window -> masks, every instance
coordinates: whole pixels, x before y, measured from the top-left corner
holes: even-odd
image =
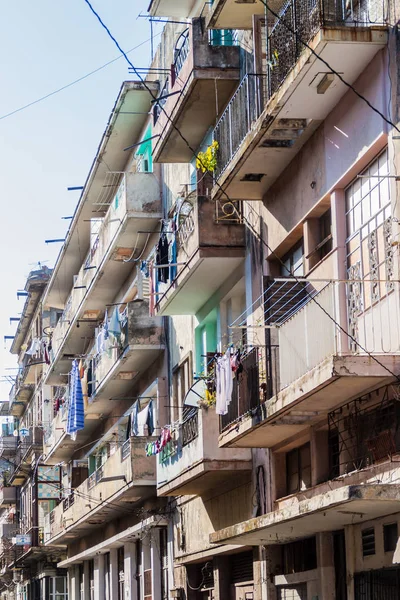
[[[363,557],[371,556],[375,554],[375,532],[373,527],[362,530],[361,534],[362,540],[362,549]]]
[[[171,421],[183,418],[182,417],[183,411],[183,405],[186,394],[192,384],[192,367],[191,352],[173,371],[172,377],[173,391],[173,406],[171,411],[172,415]]]
[[[302,572],[312,570],[317,568],[316,537],[313,537],[282,545],[282,555],[280,572],[276,574],[284,574],[284,575]]]
[[[310,444],[308,443],[301,447],[293,450],[287,453],[286,458],[287,482],[287,493],[290,494],[303,490],[311,486],[311,457]]]
[[[365,226],[384,208],[388,206],[390,202],[389,187],[389,174],[388,153],[386,148],[377,159],[375,159],[354,181],[346,190],[347,231],[347,235],[351,236]]]
[[[168,548],[167,529],[163,527],[160,531],[160,551],[161,573],[161,596],[162,600],[168,600],[169,596],[169,587],[168,572],[169,568],[168,553]]]
[[[389,524],[385,524],[383,527],[384,549],[385,552],[392,552],[396,550],[398,539],[398,527],[397,523],[393,523]]]
[[[67,600],[68,596],[67,589],[67,581],[66,577],[59,576],[61,577],[51,577],[49,580],[49,585],[50,591],[49,600]]]
[[[302,276],[304,275],[304,254],[303,237],[283,258],[282,262],[285,264],[281,266],[281,275],[287,277],[291,275]]]

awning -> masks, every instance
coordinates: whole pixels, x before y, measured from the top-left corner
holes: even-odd
[[[210,542],[220,544],[265,545],[284,543],[312,535],[318,532],[331,531],[342,528],[346,525],[354,525],[364,521],[374,519],[399,512],[400,486],[393,484],[349,485],[330,490],[325,484],[326,491],[321,494],[324,483],[317,487],[319,492],[303,500],[299,499],[306,496],[306,492],[297,494],[298,502],[290,503],[281,509],[220,530],[210,535]]]

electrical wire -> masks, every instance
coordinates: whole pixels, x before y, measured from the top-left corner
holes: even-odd
[[[299,34],[284,21],[283,21],[279,15],[270,8],[264,0],[261,1],[268,11],[280,21],[284,23],[285,27],[319,60],[333,73],[350,89],[376,113],[387,123],[396,129],[400,134],[400,129],[380,111],[364,96],[355,89],[353,85],[348,83],[341,74],[336,71],[306,42],[304,42]],[[157,101],[157,98],[144,79],[132,63],[127,55],[100,16],[96,11],[89,0],[84,0],[93,14],[98,20],[127,62],[143,84],[145,88],[153,99]],[[364,352],[385,370],[400,382],[400,377],[397,375],[368,351],[328,313],[314,297],[310,299],[318,305],[327,317],[333,321],[336,327],[350,339]],[[196,152],[168,114],[163,106],[160,106],[168,121],[184,142],[191,151],[196,159],[204,166],[202,161],[198,157]],[[275,256],[281,264],[284,264],[280,257],[274,252],[254,228],[246,217],[245,221],[257,238],[267,248],[271,255]],[[231,203],[232,201],[227,193],[218,182],[216,183],[219,188]],[[286,265],[283,266],[289,271]],[[294,279],[299,280],[295,275]]]
[[[84,80],[102,70],[108,66],[121,59],[123,56],[118,56],[99,67],[75,80],[43,96],[27,104],[15,109],[10,112],[0,116],[0,121],[10,117],[55,95],[63,91]],[[134,51],[151,41],[151,38],[148,39],[136,46],[127,51],[127,55],[128,54]],[[156,37],[160,35],[159,32],[152,37]]]
[[[292,27],[277,13],[272,9],[270,7],[265,0],[260,0],[265,7],[279,22],[283,24],[290,33],[295,36],[298,41],[305,47],[321,62],[330,70],[330,72],[337,76],[339,80],[364,102],[388,124],[395,128],[400,134],[400,128],[389,118],[388,118],[378,109],[362,94],[351,84],[347,82],[339,72],[332,68],[330,64],[324,59],[306,42],[302,38],[298,31]]]

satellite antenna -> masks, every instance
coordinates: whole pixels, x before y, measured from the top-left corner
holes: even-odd
[[[187,393],[184,399],[184,405],[199,408],[199,402],[205,398],[205,394],[207,387],[206,383],[204,379],[198,379],[190,388]]]

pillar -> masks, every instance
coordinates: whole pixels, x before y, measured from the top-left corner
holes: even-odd
[[[335,584],[335,577],[334,558],[332,533],[328,532],[317,533],[316,539],[317,545],[317,560],[319,580],[319,597],[324,600],[335,600],[336,595]]]
[[[115,547],[110,552],[110,600],[118,600],[119,575],[118,570],[118,551]]]
[[[79,569],[79,565],[74,565],[68,569],[68,600],[80,600],[80,592]]]
[[[319,262],[319,258],[318,253],[310,254],[313,252],[320,241],[319,220],[318,218],[310,218],[305,221],[303,229],[304,241],[305,270],[306,274]]]
[[[346,217],[345,194],[343,189],[338,189],[331,193],[331,205],[333,248],[337,248],[336,259],[334,262],[334,279],[339,280],[347,279],[347,263],[346,240]],[[334,298],[336,311],[334,316],[347,333],[348,327],[346,291],[346,283],[343,282],[334,284]],[[343,353],[349,350],[349,340],[347,335],[337,329],[338,351]]]
[[[89,561],[84,561],[83,579],[84,589],[84,600],[88,599],[89,600],[90,598],[90,574]]]
[[[346,557],[346,566],[347,574],[346,578],[347,582],[347,600],[354,600],[354,578],[356,553],[354,534],[354,527],[351,525],[349,525],[344,527],[345,531]]]
[[[151,567],[152,591],[152,600],[162,600],[161,595],[161,574],[160,551],[160,533],[159,529],[152,529],[150,536],[150,545]]]
[[[136,555],[136,544],[130,542],[125,544],[124,549],[124,564],[125,586],[125,596],[126,600],[141,600],[138,596],[137,592],[136,577],[137,566]]]
[[[98,555],[94,560],[94,580],[95,600],[105,600],[105,584],[104,561],[104,555]]]
[[[148,581],[148,577],[146,573],[151,570],[151,551],[149,535],[146,535],[142,541],[142,567],[143,595],[147,590],[146,582]]]

